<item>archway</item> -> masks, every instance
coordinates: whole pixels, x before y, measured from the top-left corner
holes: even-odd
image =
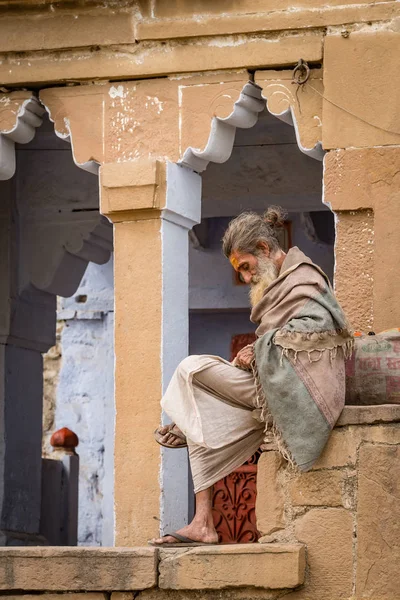
[[[77,168],[72,159],[70,146],[57,138],[44,108],[30,92],[13,92],[2,95],[2,131],[0,135],[0,171],[2,194],[2,248],[1,347],[2,354],[1,375],[3,380],[1,402],[3,412],[1,421],[4,428],[1,471],[3,475],[0,500],[3,517],[4,543],[11,543],[15,536],[27,543],[44,543],[41,526],[42,418],[43,388],[43,354],[56,342],[56,322],[57,296],[73,296],[90,262],[99,265],[107,263],[112,251],[112,228],[106,218],[100,215],[97,172],[95,165],[83,165],[91,174]]]
[[[332,282],[334,270],[334,215],[322,202],[322,163],[323,153],[320,143],[311,144],[309,148],[302,144],[299,125],[296,120],[296,112],[288,102],[288,91],[283,86],[278,90],[279,102],[275,96],[270,103],[279,114],[280,120],[262,104],[261,89],[250,83],[245,86],[232,114],[227,119],[213,119],[209,140],[204,150],[187,149],[181,163],[202,173],[202,222],[192,229],[190,250],[189,335],[189,354],[215,354],[231,359],[233,337],[254,332],[254,327],[249,321],[249,307],[246,288],[235,279],[234,273],[221,253],[220,240],[230,219],[246,209],[261,212],[270,204],[279,204],[289,212],[284,245],[288,248],[296,244],[326,271]],[[226,489],[225,504],[229,505],[234,495]],[[164,478],[168,477],[171,467],[165,462]],[[245,537],[227,538],[223,541],[245,541]],[[276,95],[275,82],[268,93]],[[231,505],[229,509],[232,517],[237,507]],[[244,500],[236,493],[238,505]],[[285,79],[286,73],[279,72],[279,77]],[[282,95],[286,104],[282,107]]]

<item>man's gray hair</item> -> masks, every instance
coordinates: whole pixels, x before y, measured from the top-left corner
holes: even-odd
[[[262,216],[254,212],[246,212],[242,213],[231,221],[222,239],[222,246],[225,256],[229,258],[233,251],[238,251],[241,253],[247,253],[256,254],[259,243],[263,242],[267,244],[273,253],[280,248],[276,235],[276,229],[283,226],[286,215],[285,211],[281,208],[276,206],[270,206]]]

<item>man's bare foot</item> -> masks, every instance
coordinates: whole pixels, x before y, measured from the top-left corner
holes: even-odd
[[[157,429],[157,430],[160,435],[160,441],[165,444],[168,444],[172,446],[182,446],[183,443],[186,444],[186,439],[184,435],[181,431],[176,424],[173,423]]]
[[[206,524],[194,521],[176,532],[181,535],[192,540],[197,542],[210,543],[218,543],[218,535],[212,522]],[[171,543],[177,543],[178,540],[171,536],[162,536],[164,537],[152,539],[151,543],[155,545],[161,545]]]

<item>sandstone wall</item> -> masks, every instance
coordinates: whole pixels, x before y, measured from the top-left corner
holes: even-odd
[[[260,543],[173,549],[159,549],[150,547],[122,548],[0,548],[0,590],[5,598],[56,600],[55,592],[69,595],[67,600],[83,600],[82,591],[87,600],[218,600],[275,600],[282,598],[293,600],[397,600],[400,583],[399,569],[400,549],[398,538],[400,479],[400,409],[396,404],[373,407],[346,407],[322,455],[311,471],[300,475],[287,468],[275,451],[261,455],[258,473],[258,493],[256,510],[259,528],[263,534]]]
[[[298,475],[283,465],[276,452],[267,452],[261,456],[258,468],[258,493],[256,509],[258,527],[263,534],[260,543],[288,543],[294,541],[304,543],[307,548],[307,569],[305,585],[301,590],[288,594],[288,600],[320,600],[324,598],[362,598],[374,600],[396,600],[400,583],[398,568],[400,553],[396,524],[400,517],[400,512],[397,499],[400,489],[399,457],[400,449],[400,411],[398,406],[387,405],[376,407],[346,407],[322,455],[311,471]]]

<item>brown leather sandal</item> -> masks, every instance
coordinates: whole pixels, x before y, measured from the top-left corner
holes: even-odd
[[[177,444],[179,445],[174,445],[167,442],[163,442],[162,439],[166,434],[161,434],[158,427],[154,432],[154,437],[158,444],[164,447],[174,449],[187,448],[187,442],[186,438],[182,432],[178,431],[172,431],[176,425],[173,423],[168,433],[181,440],[182,443]]]

